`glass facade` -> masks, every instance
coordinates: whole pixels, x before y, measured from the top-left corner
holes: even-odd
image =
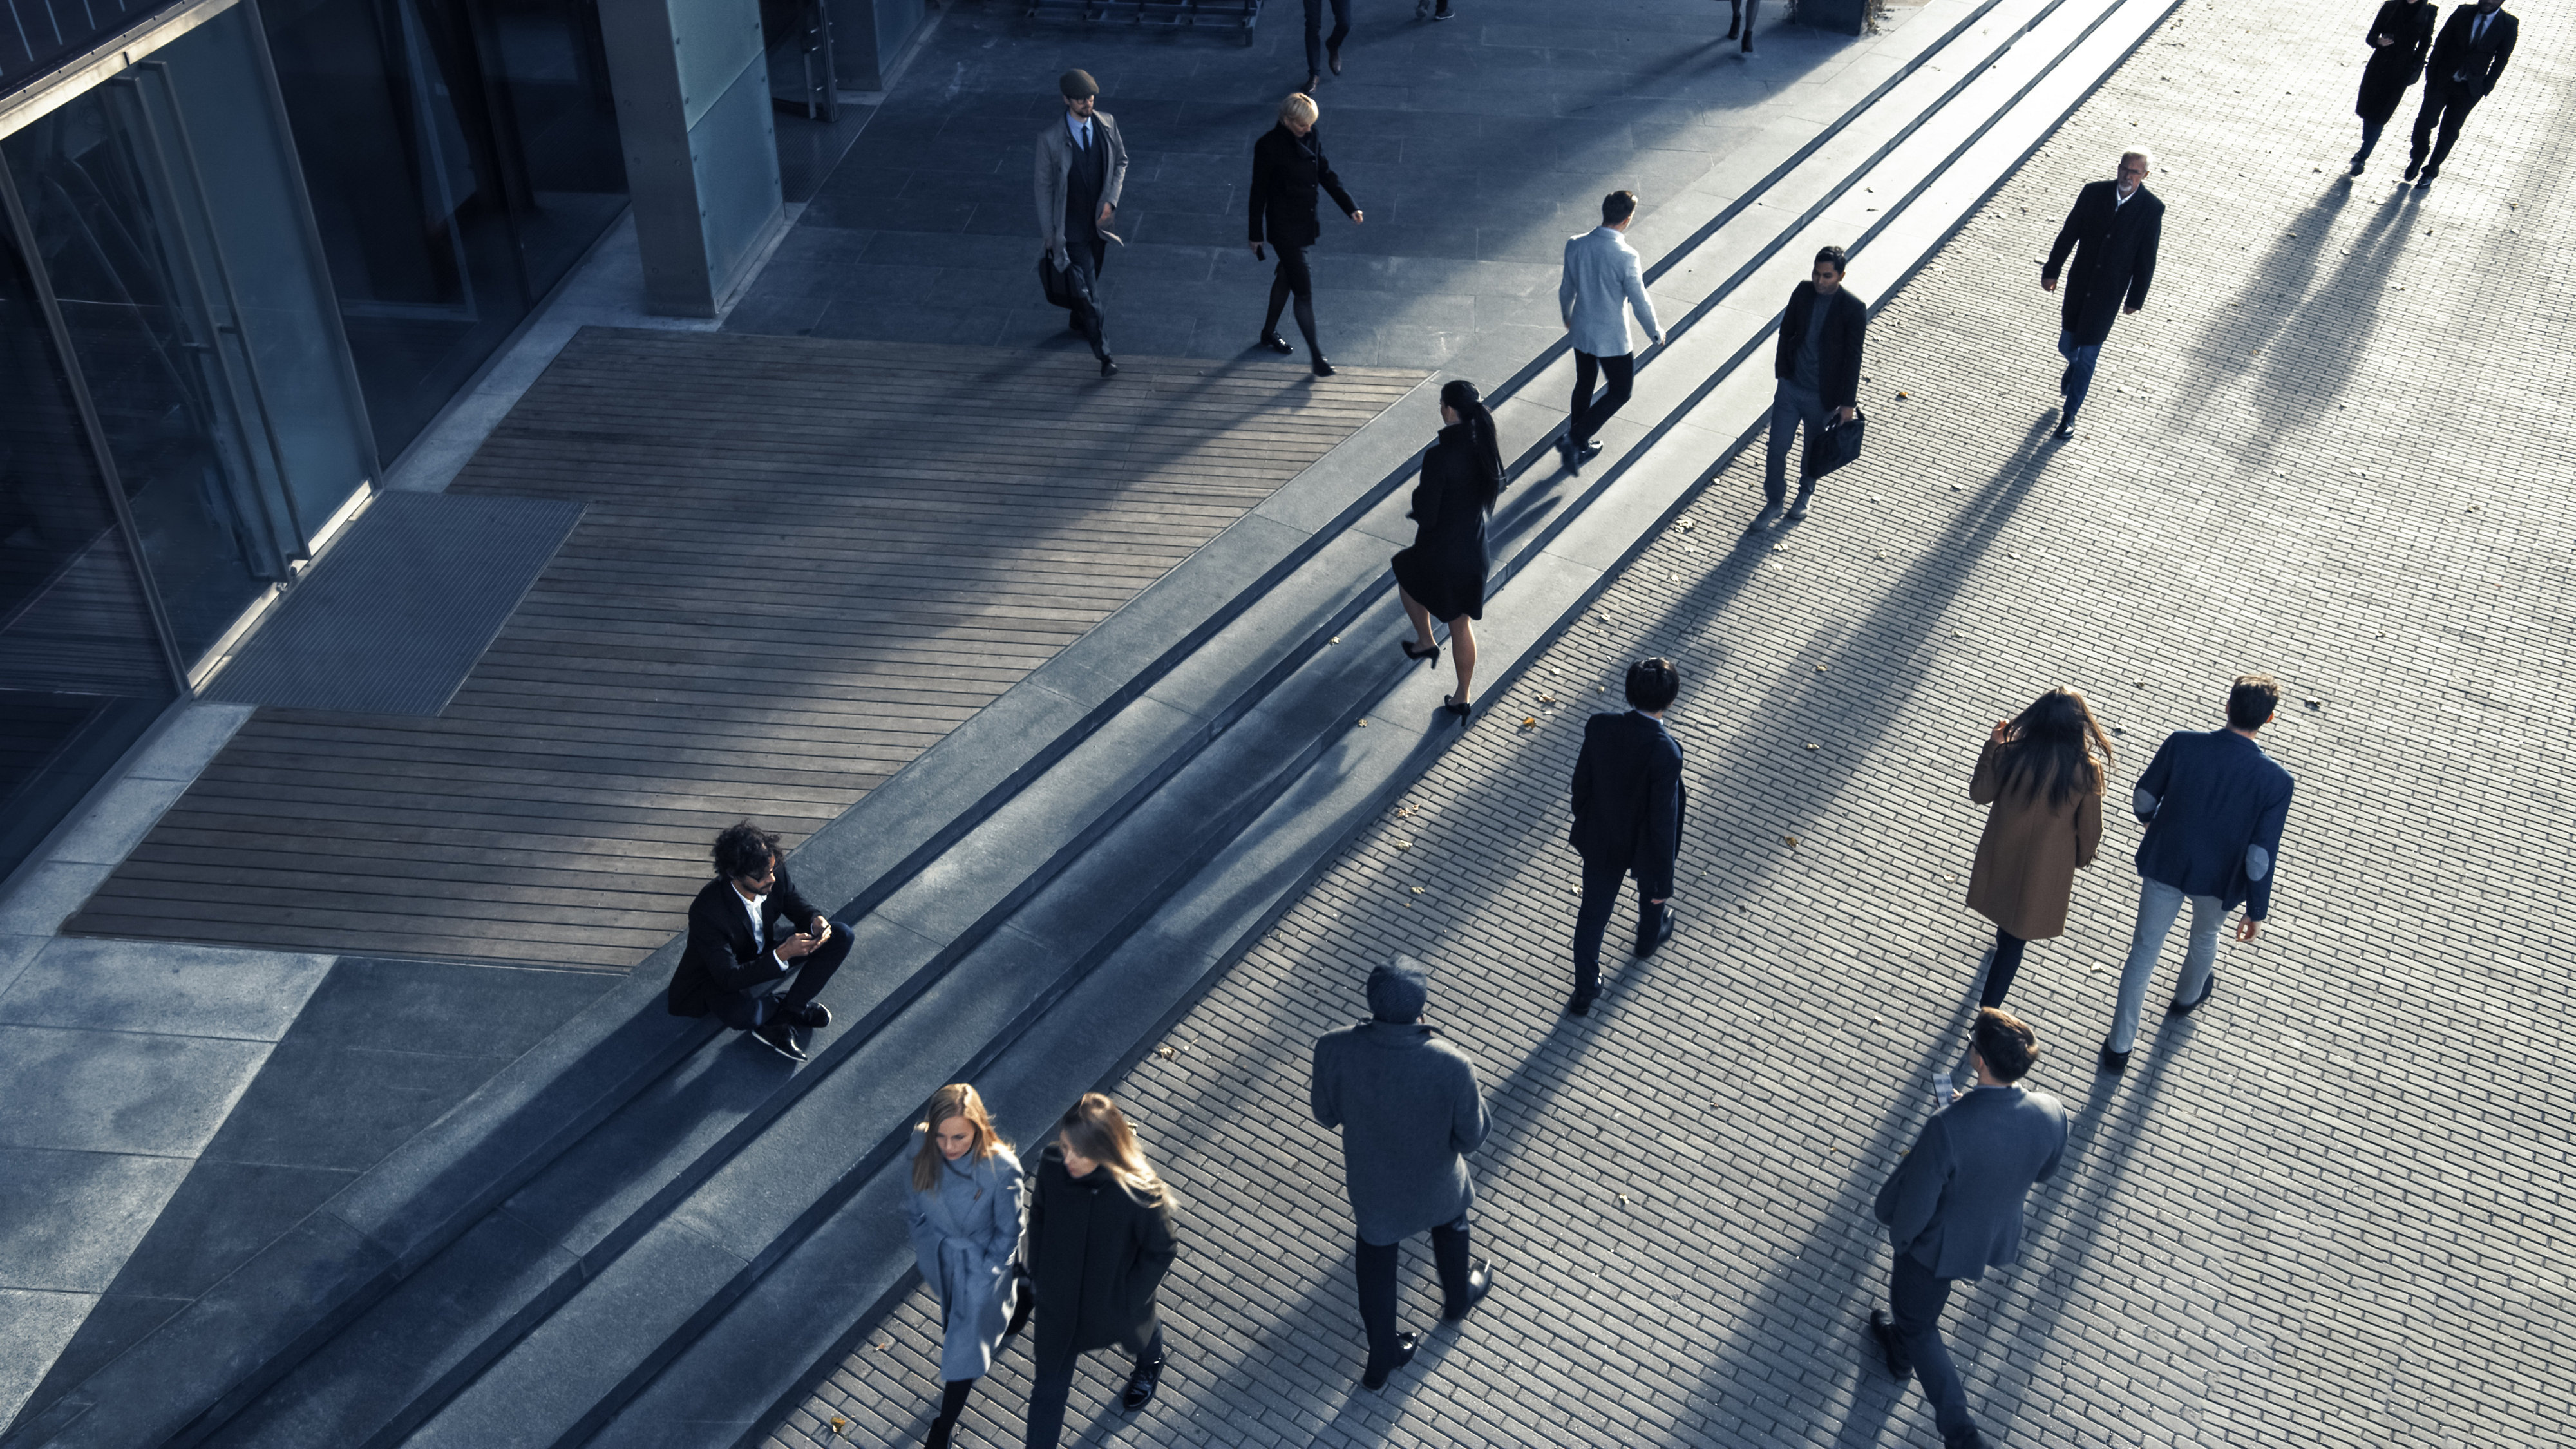
[[[203,0],[202,10],[168,7],[176,37],[0,136],[0,874],[15,868],[312,550],[316,537],[484,364],[625,207],[624,175],[594,0]],[[0,53],[0,88],[44,80],[23,67],[49,54],[56,61],[147,12],[90,0],[83,25]]]

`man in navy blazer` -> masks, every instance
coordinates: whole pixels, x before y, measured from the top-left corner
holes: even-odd
[[[2214,732],[2177,732],[2165,740],[2135,788],[2133,811],[2148,828],[2136,858],[2142,882],[2138,915],[2110,1037],[2101,1051],[2100,1068],[2108,1072],[2124,1071],[2134,1046],[2144,996],[2162,946],[2186,898],[2194,917],[2182,973],[2169,1015],[2186,1015],[2207,1001],[2215,990],[2214,963],[2218,931],[2228,909],[2246,907],[2235,937],[2252,943],[2266,918],[2294,782],[2288,772],[2265,753],[2254,738],[2278,708],[2279,686],[2269,675],[2242,675],[2233,682],[2227,704],[2228,727]]]
[[[1599,949],[1624,876],[1635,874],[1641,903],[1635,954],[1647,957],[1673,933],[1672,883],[1686,801],[1680,748],[1662,725],[1662,715],[1677,696],[1681,681],[1674,664],[1656,657],[1630,665],[1624,686],[1631,711],[1590,716],[1573,778],[1571,842],[1583,860],[1583,886],[1574,935],[1575,988],[1564,1009],[1568,1015],[1586,1016],[1599,993]]]
[[[1933,1116],[1876,1198],[1875,1215],[1889,1230],[1894,1256],[1889,1312],[1873,1311],[1868,1328],[1892,1376],[1919,1377],[1947,1449],[1977,1449],[1985,1443],[1968,1410],[1963,1388],[1938,1327],[1953,1281],[1979,1279],[1988,1267],[2010,1265],[2018,1256],[2027,1191],[2055,1174],[2069,1133],[2065,1108],[2056,1097],[2017,1086],[2038,1059],[2035,1033],[2018,1018],[1997,1008],[1982,1008],[1973,1026],[1971,1057],[1976,1082]]]
[[[688,940],[667,990],[667,1010],[679,1016],[713,1015],[791,1061],[807,1059],[794,1032],[822,1030],[831,1020],[829,1009],[816,998],[850,953],[852,937],[846,927],[837,927],[804,899],[788,877],[775,834],[743,821],[720,832],[712,851],[718,875],[702,888],[688,910]],[[793,978],[783,998],[772,993]]]

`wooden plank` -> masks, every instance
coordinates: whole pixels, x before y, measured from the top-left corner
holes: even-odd
[[[798,843],[1154,581],[1418,383],[1419,375],[1350,368],[1331,390],[1257,366],[1136,359],[1113,390],[1060,358],[997,349],[584,329],[452,485],[459,492],[581,499],[589,511],[438,719],[261,709],[66,930],[295,949],[626,968],[679,930],[717,828],[753,816]]]

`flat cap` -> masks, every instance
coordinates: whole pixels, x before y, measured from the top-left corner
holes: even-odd
[[[1080,69],[1072,69],[1064,73],[1060,78],[1059,84],[1062,95],[1067,99],[1077,99],[1096,96],[1101,92],[1098,84],[1088,72]]]

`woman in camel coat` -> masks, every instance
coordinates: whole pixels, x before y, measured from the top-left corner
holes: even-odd
[[[1997,931],[1979,1004],[2000,1007],[2019,968],[2027,942],[2064,934],[2075,870],[2094,863],[2102,834],[2102,800],[2113,755],[2109,741],[2080,693],[2062,688],[2046,693],[2014,719],[1997,723],[1979,757],[1971,784],[1971,801],[1991,807],[1972,870],[1966,904],[1994,923]]]

